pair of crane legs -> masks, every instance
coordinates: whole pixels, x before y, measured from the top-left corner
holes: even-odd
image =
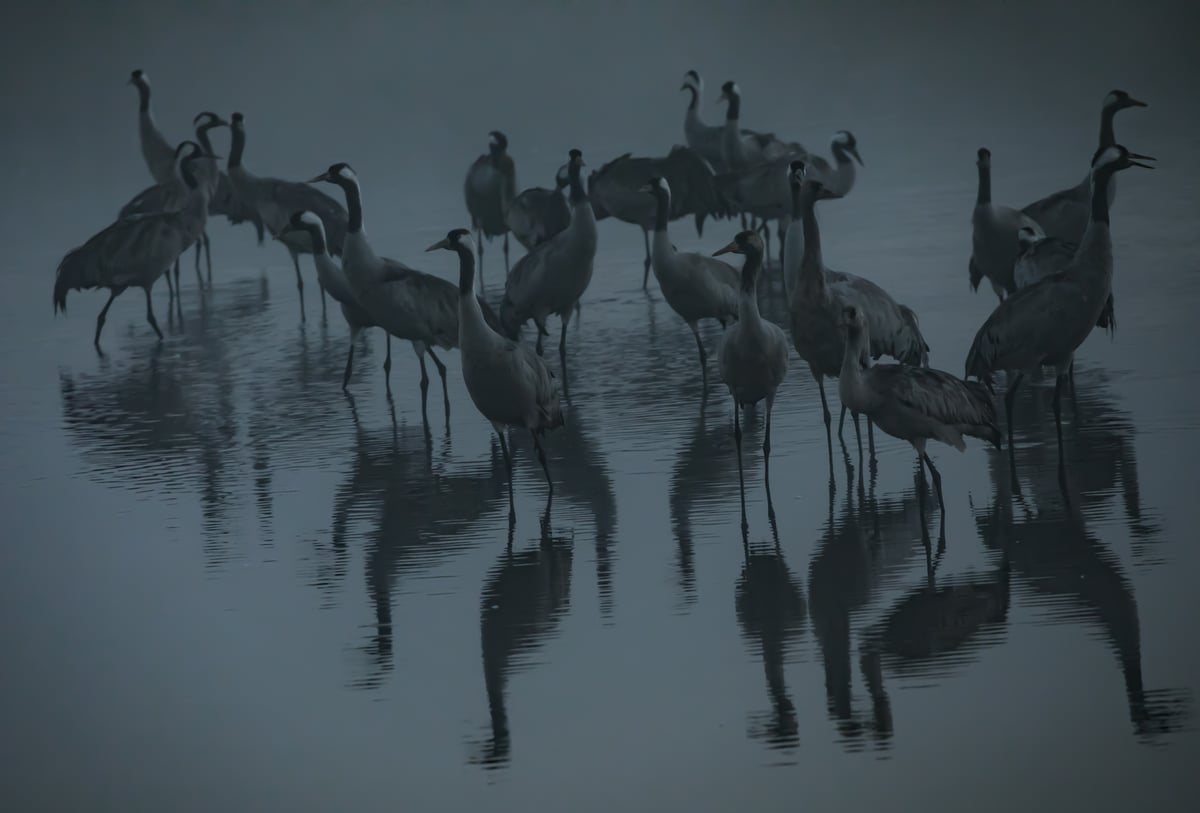
[[[447,373],[445,365],[428,346],[421,342],[412,342],[412,347],[419,361],[421,374],[420,383],[422,411],[423,420],[428,424],[427,397],[430,382],[425,362],[426,354],[433,361],[438,371],[442,383],[445,418],[448,430],[450,415],[450,404],[448,394]],[[356,345],[358,337],[363,330],[362,326],[351,326],[348,354],[343,376],[342,389],[347,392],[352,372]],[[383,366],[385,374],[385,387],[389,398],[391,398],[390,375],[392,366],[391,349],[392,335],[386,332],[387,351]]]
[[[642,227],[645,252],[643,282],[643,291],[648,288],[648,279],[652,265],[652,259],[649,234],[648,228]],[[759,232],[763,235],[765,246],[764,258],[770,258],[770,234],[769,221],[764,219],[759,223],[756,218],[752,217],[750,223],[750,229]],[[777,234],[779,239],[779,266],[782,270],[783,262],[784,230],[781,219]],[[742,230],[747,230],[747,222],[744,212],[741,217]]]

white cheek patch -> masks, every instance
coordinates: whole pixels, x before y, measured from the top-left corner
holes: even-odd
[[[671,191],[669,184],[665,178],[659,178],[657,181],[657,186],[665,192],[670,197]]]
[[[489,146],[498,146],[500,142],[496,135],[492,134],[489,137]]]
[[[736,82],[732,84],[731,89],[732,94],[736,96],[740,96],[740,88]]]
[[[300,221],[307,225],[315,227],[323,231],[323,223],[319,217],[314,212],[304,211],[300,217]]]
[[[834,142],[847,147],[851,142],[851,138],[849,133],[845,131],[838,131],[834,137]]]
[[[339,171],[339,177],[351,183],[358,184],[357,176],[349,167],[342,167]]]
[[[1110,92],[1105,98],[1103,105],[1105,107],[1111,107],[1115,105],[1119,102],[1119,97],[1114,93]]]

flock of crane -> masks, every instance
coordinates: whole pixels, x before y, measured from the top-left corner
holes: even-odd
[[[771,412],[789,362],[788,334],[759,312],[756,282],[771,256],[769,223],[775,222],[791,331],[790,342],[817,381],[832,462],[831,419],[823,379],[836,377],[842,406],[839,436],[849,410],[862,454],[859,415],[866,416],[872,455],[874,426],[913,445],[922,471],[929,466],[945,523],[941,477],[925,449],[930,439],[964,450],[965,435],[1002,445],[992,396],[994,373],[1004,372],[1008,446],[1012,460],[1014,396],[1025,374],[1052,366],[1056,376],[1053,405],[1062,457],[1061,390],[1072,378],[1074,353],[1095,327],[1114,328],[1109,210],[1115,193],[1115,173],[1154,160],[1117,145],[1112,125],[1116,112],[1145,104],[1116,89],[1103,99],[1099,146],[1083,181],[1018,210],[991,202],[991,152],[978,150],[970,284],[988,279],[1000,302],[978,331],[967,355],[964,379],[932,368],[916,314],[870,280],[824,266],[816,204],[847,197],[862,163],[853,134],[840,130],[831,140],[832,163],[772,134],[741,128],[741,88],[724,82],[720,98],[727,104],[724,125],[708,126],[698,116],[704,82],[694,70],[686,72],[681,90],[690,94],[683,125],[687,142],[660,159],[623,155],[585,176],[583,155],[573,148],[550,188],[517,189],[515,165],[503,132],[490,132],[489,151],[470,164],[463,191],[473,230],[454,229],[427,250],[449,250],[459,257],[458,285],[376,254],[364,231],[361,185],[351,166],[339,162],[305,183],[255,176],[242,164],[246,140],[244,116],[201,113],[194,120],[195,138],[173,146],[154,122],[147,75],[136,69],[129,80],[138,90],[140,147],[155,182],[126,205],[115,222],[66,255],[56,270],[54,310],[65,309],[69,289],[106,288],[111,293],[97,320],[94,342],[97,350],[108,309],[127,287],[144,289],[147,320],[161,339],[150,291],[163,274],[173,297],[178,297],[180,257],[194,245],[197,285],[212,286],[208,217],[222,214],[233,223],[248,222],[288,248],[305,314],[299,254],[313,256],[325,310],[325,293],[340,304],[351,338],[342,387],[348,387],[357,337],[364,328],[380,326],[389,338],[384,377],[390,392],[391,336],[410,342],[420,363],[423,417],[429,388],[426,355],[440,373],[447,421],[450,409],[445,366],[434,351],[460,349],[463,377],[472,401],[497,432],[508,470],[510,519],[515,516],[507,427],[529,431],[552,494],[542,436],[564,423],[567,326],[592,278],[599,219],[614,217],[642,228],[646,251],[643,288],[652,270],[665,299],[693,332],[707,386],[707,355],[697,324],[715,318],[724,329],[718,357],[720,374],[734,401],[734,430],[741,476],[742,409],[765,401],[764,466],[769,471]],[[669,223],[690,214],[700,234],[707,218],[741,217],[743,230],[713,255],[678,252],[669,238]],[[502,236],[507,275],[503,298],[496,310],[476,292],[476,256],[482,269],[484,241]],[[542,357],[549,316],[559,316],[562,383]],[[214,127],[230,127],[231,148],[223,171],[209,138]],[[509,232],[528,252],[508,269]],[[531,320],[536,327],[536,347],[520,342],[521,328]],[[339,187],[345,206],[314,186],[323,182]],[[715,258],[728,252],[743,255],[741,271]]]

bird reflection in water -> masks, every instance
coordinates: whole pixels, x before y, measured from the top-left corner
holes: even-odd
[[[914,466],[914,488],[899,498],[876,500],[873,477],[869,493],[859,484],[856,510],[851,489],[847,489],[843,508],[835,518],[835,487],[831,476],[828,523],[809,570],[810,609],[824,667],[827,711],[845,747],[860,751],[868,737],[885,748],[891,737],[892,727],[890,707],[882,687],[878,658],[864,658],[861,662],[864,683],[873,703],[869,716],[856,709],[852,689],[852,641],[854,617],[871,606],[886,583],[902,572],[917,552],[928,548],[929,519],[920,507],[920,489],[925,487]],[[848,483],[852,481],[852,468],[843,443]]]
[[[561,620],[569,608],[573,551],[569,539],[554,535],[551,528],[550,507],[548,502],[541,521],[541,534],[537,548],[514,552],[511,534],[505,550],[491,571],[483,588],[480,603],[480,629],[484,679],[490,716],[490,734],[470,761],[491,769],[504,767],[510,762],[511,740],[505,693],[509,677],[532,666],[531,655],[557,633]]]
[[[611,618],[614,607],[612,574],[615,561],[612,546],[616,527],[617,507],[614,487],[605,456],[599,451],[595,439],[600,433],[595,430],[590,410],[585,403],[570,407],[565,425],[556,430],[552,438],[544,444],[555,478],[555,503],[560,506],[563,502],[582,508],[589,513],[594,524],[597,590],[602,618]],[[511,432],[509,442],[513,455],[527,457],[532,466],[535,460],[533,447],[526,432]]]
[[[1189,693],[1175,689],[1147,690],[1143,681],[1139,616],[1134,591],[1116,554],[1087,527],[1086,519],[1116,514],[1113,497],[1119,492],[1136,557],[1157,541],[1157,533],[1140,505],[1132,421],[1116,407],[1101,373],[1077,365],[1076,378],[1081,425],[1072,425],[1064,430],[1064,446],[1070,463],[1065,478],[1058,472],[1054,424],[1044,420],[1032,426],[1038,443],[1019,443],[1018,466],[1032,498],[1011,493],[1005,457],[990,451],[989,464],[998,503],[1013,506],[1007,515],[991,513],[975,517],[987,541],[1009,537],[1011,568],[1032,593],[1030,600],[1057,623],[1089,622],[1099,627],[1116,657],[1124,682],[1129,716],[1136,736],[1151,741],[1182,728],[1191,715]],[[1032,388],[1031,399],[1042,397],[1041,388]]]
[[[375,614],[374,629],[364,650],[367,657],[364,675],[355,681],[357,688],[378,688],[393,668],[393,636],[392,603],[395,579],[431,569],[449,557],[485,541],[468,533],[470,526],[506,502],[504,462],[495,443],[487,462],[466,467],[462,472],[433,474],[428,428],[394,424],[371,434],[361,427],[353,400],[349,398],[355,425],[354,458],[350,473],[334,494],[332,543],[326,559],[332,563],[327,572],[345,561],[348,537],[356,520],[366,519],[372,527],[365,540],[365,586]]]
[[[101,358],[99,373],[60,373],[60,389],[66,436],[80,450],[92,480],[149,494],[197,494],[200,502],[206,566],[217,570],[235,553],[229,546],[232,535],[230,514],[238,503],[238,490],[233,484],[240,476],[236,439],[240,420],[233,398],[240,368],[231,359],[242,357],[238,343],[259,341],[267,300],[257,280],[229,283],[220,290],[219,316],[206,307],[199,318],[189,315],[182,339],[172,333],[162,345],[151,347],[122,335],[118,363]]]
[[[788,567],[781,551],[777,527],[772,520],[773,547],[751,546],[747,533],[743,528],[744,565],[735,589],[735,607],[738,623],[744,638],[759,650],[773,711],[752,717],[750,736],[763,739],[771,749],[793,749],[799,745],[798,725],[795,708],[786,688],[784,668],[789,652],[794,649],[803,630],[806,617],[806,606],[800,583]]]

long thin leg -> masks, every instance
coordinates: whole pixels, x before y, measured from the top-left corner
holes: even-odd
[[[940,535],[944,540],[945,528],[945,510],[941,476],[939,472],[926,452],[922,450],[921,454],[925,465],[926,464],[931,472],[937,494],[939,509],[941,513],[940,526]]]
[[[538,356],[543,356],[544,353],[543,338],[546,332],[544,326],[535,320],[535,326],[537,330],[537,336],[535,350]]]
[[[477,251],[479,259],[480,285],[481,291],[483,288],[483,258],[484,252],[482,231],[480,226],[477,225],[475,229]]]
[[[768,221],[762,220],[761,228],[764,238],[764,264],[768,270],[771,257],[770,242],[770,230]]]
[[[764,479],[768,504],[769,517],[774,518],[774,510],[771,497],[769,467],[769,460],[771,448],[771,422],[774,398],[774,393],[766,395],[765,426],[764,440],[762,448],[764,457]]]
[[[450,415],[450,404],[448,396],[448,392],[446,372],[446,367],[434,353],[432,348],[427,347],[426,352],[433,361],[440,375],[443,391],[445,416],[448,427]]]
[[[925,509],[927,485],[925,470],[925,460],[924,453],[918,449],[918,457],[920,477],[919,500],[919,509],[923,536],[925,533]]]
[[[649,240],[649,232],[643,227],[643,233],[645,252],[643,283],[643,291],[648,287],[648,278],[652,263],[651,256],[651,252]]]
[[[1078,402],[1075,381],[1074,369],[1075,363],[1072,357],[1069,369],[1069,386],[1072,403],[1073,416],[1077,425],[1079,421]]]
[[[741,422],[739,418],[739,405],[735,399],[734,406],[734,416],[733,414],[735,443],[737,452],[737,461],[739,477],[739,483],[744,495],[744,478],[742,462],[742,433]]]
[[[697,323],[689,321],[688,325],[693,333],[697,346],[702,375],[703,386],[707,390],[707,355],[698,331]]]
[[[348,390],[348,386],[352,372],[355,348],[355,345],[361,329],[357,327],[352,327],[350,331],[350,338],[349,349],[343,379],[342,387],[344,391]]]
[[[154,330],[160,342],[164,339],[163,334],[160,329],[153,311],[151,292],[151,286],[146,286],[144,290],[146,301],[146,314],[147,320]]]
[[[177,297],[178,298],[181,291],[180,286],[180,259],[177,257],[174,264],[174,273],[175,289]]]
[[[553,482],[551,477],[545,452],[540,442],[539,436],[536,431],[531,430],[531,434],[538,459],[543,469],[547,482],[549,490],[549,494],[552,496],[554,492]]]
[[[301,317],[302,321],[306,321],[304,297],[304,286],[298,259],[298,255],[294,252],[289,252],[293,261],[296,276],[297,288],[300,300]]]
[[[174,286],[172,281],[171,270],[169,267],[164,275],[168,286],[169,294],[169,316],[171,313],[170,304],[175,296]]]
[[[199,289],[203,291],[204,285],[204,280],[201,271],[201,259],[203,247],[203,238],[198,238],[194,244],[194,260],[195,272]]]
[[[427,393],[429,385],[429,380],[424,358],[424,347],[420,344],[414,341],[413,346],[418,358],[421,372],[420,385],[422,404],[422,413],[423,421],[428,424],[427,407]]]
[[[508,477],[510,512],[509,516],[510,522],[515,520],[515,511],[513,491],[513,463],[505,436],[503,430],[497,426],[496,430],[498,435],[506,467]]]
[[[1014,440],[1013,410],[1018,389],[1023,379],[1024,373],[1018,373],[1008,385],[1004,400],[1005,404],[1007,431],[1007,437],[1009,452],[1011,472],[1013,481],[1016,482],[1016,466]]]
[[[843,432],[846,416],[848,409],[843,403],[839,420],[838,434],[840,441],[843,437]]]
[[[386,356],[383,364],[383,368],[385,373],[385,388],[388,395],[391,396],[390,383],[390,374],[392,367],[391,340],[391,334],[385,331],[386,343]]]
[[[869,418],[867,418],[868,435],[869,445],[869,455],[872,460],[874,460],[876,452],[875,451],[875,446],[873,428],[873,421]]]
[[[853,421],[857,444],[858,457],[860,464],[860,469],[863,456],[863,449],[861,441],[861,436],[859,416],[858,412],[851,412]]]
[[[322,323],[327,322],[326,301],[326,293],[324,285],[318,279],[318,284],[320,293],[322,313]]]
[[[1061,417],[1061,392],[1064,379],[1068,377],[1065,373],[1056,376],[1055,386],[1053,398],[1053,408],[1056,425],[1057,443],[1060,463],[1064,459],[1063,450],[1062,422]]]
[[[206,230],[202,233],[202,237],[204,248],[206,265],[207,285],[211,290],[212,280],[211,246],[209,237]]]
[[[823,412],[823,418],[826,430],[827,438],[827,448],[829,461],[831,484],[833,481],[833,459],[831,425],[832,421],[830,412],[827,404],[823,382],[823,377],[814,370],[813,375],[817,382],[819,390]]]
[[[97,318],[96,328],[94,336],[94,346],[97,351],[100,351],[99,341],[102,329],[106,321],[106,315],[112,303],[123,289],[113,288],[110,293],[110,296]]]
[[[505,262],[506,274],[511,270],[509,258],[509,237],[508,232],[505,232],[504,237],[503,250]]]

